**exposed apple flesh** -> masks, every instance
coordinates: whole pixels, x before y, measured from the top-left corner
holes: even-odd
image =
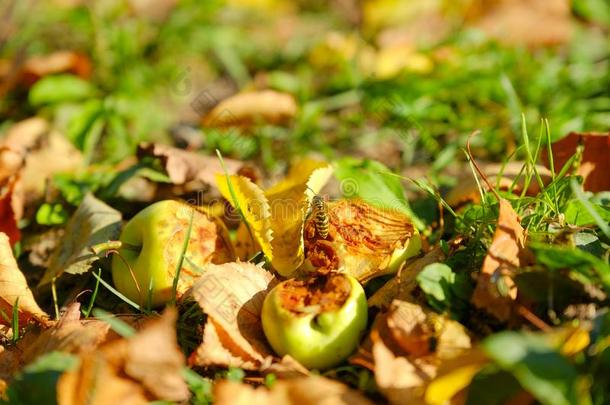
[[[280,355],[290,355],[306,367],[313,369],[325,369],[335,366],[343,361],[356,349],[367,324],[367,304],[364,290],[356,279],[348,275],[335,273],[328,275],[317,275],[305,281],[292,279],[282,282],[271,291],[265,299],[262,311],[262,324],[266,336],[273,349]]]

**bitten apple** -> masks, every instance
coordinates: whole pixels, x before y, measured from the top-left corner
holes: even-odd
[[[328,369],[344,361],[356,348],[367,325],[367,305],[365,293],[359,282],[349,275],[335,273],[330,275],[317,275],[306,281],[291,279],[278,284],[266,297],[262,309],[262,323],[264,332],[273,349],[280,355],[290,355],[309,369]]]
[[[149,302],[154,307],[162,305],[172,298],[174,278],[188,232],[191,215],[193,220],[185,256],[188,260],[183,260],[177,287],[178,294],[182,293],[190,287],[194,278],[198,275],[197,268],[209,263],[222,263],[234,260],[228,233],[221,221],[209,217],[204,213],[185,203],[174,200],[165,200],[153,204],[136,214],[123,228],[120,239],[122,246],[112,260],[112,274],[115,287],[128,298],[141,305],[145,306]]]

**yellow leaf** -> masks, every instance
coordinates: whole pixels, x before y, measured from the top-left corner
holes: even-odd
[[[583,328],[576,328],[571,331],[567,335],[563,344],[561,347],[561,353],[566,356],[571,356],[576,354],[580,352],[586,348],[590,343],[590,336],[588,331]]]
[[[13,308],[18,299],[18,312],[20,322],[26,322],[31,319],[33,319],[43,322],[48,321],[48,316],[37,304],[23,274],[20,270],[14,257],[10,245],[8,236],[4,233],[0,231],[0,309],[10,317],[13,311]],[[7,321],[0,315],[0,324]]]
[[[272,241],[273,255],[272,265],[282,276],[289,276],[303,263],[304,255],[303,228],[311,194],[318,193],[327,181],[332,173],[332,167],[323,162],[307,159],[293,165],[287,177],[265,192],[270,206],[272,219],[271,226],[274,237]]]
[[[262,190],[248,178],[240,175],[232,175],[227,179],[225,175],[219,174],[216,177],[218,187],[223,197],[229,201],[233,207],[241,211],[243,218],[249,229],[248,235],[256,240],[268,260],[273,260],[273,254],[271,244],[273,237],[271,226],[271,214],[269,204]],[[233,200],[234,193],[236,201]],[[229,181],[231,185],[229,188]]]
[[[237,233],[236,250],[242,259],[252,255],[258,245],[277,272],[284,276],[289,276],[302,264],[304,257],[303,228],[311,196],[319,191],[328,180],[332,172],[332,167],[324,162],[308,159],[304,159],[293,165],[286,178],[264,192],[247,178],[235,175],[229,177],[237,202],[233,201],[225,176],[217,176],[219,191],[234,207],[239,206],[244,217],[245,225],[240,226]]]
[[[447,402],[460,391],[470,384],[471,381],[475,374],[480,370],[483,365],[482,363],[474,363],[458,368],[447,374],[441,376],[437,378],[429,384],[425,394],[425,402],[432,405],[441,405]]]

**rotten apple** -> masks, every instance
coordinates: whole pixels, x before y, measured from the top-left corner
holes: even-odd
[[[327,369],[337,365],[346,359],[357,347],[367,324],[367,303],[365,293],[359,282],[353,276],[337,273],[323,275],[319,274],[304,280],[291,279],[278,284],[265,298],[262,310],[262,323],[264,332],[273,349],[280,355],[290,355],[306,367],[313,369]]]
[[[175,292],[179,295],[188,289],[198,274],[198,269],[208,263],[222,263],[234,260],[228,232],[220,220],[210,217],[196,208],[180,201],[172,200],[164,200],[153,204],[136,214],[124,227],[120,237],[121,247],[112,260],[112,274],[115,287],[129,299],[143,306],[149,304],[153,307],[160,306],[172,299],[174,283],[178,266],[181,264]],[[185,242],[187,246],[182,261],[181,258]],[[188,231],[192,216],[192,227]]]

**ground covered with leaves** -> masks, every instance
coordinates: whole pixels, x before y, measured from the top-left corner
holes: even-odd
[[[119,403],[268,404],[601,404],[610,403],[610,122],[610,6],[603,0],[400,1],[170,0],[25,0],[0,4],[0,403],[115,404]]]

